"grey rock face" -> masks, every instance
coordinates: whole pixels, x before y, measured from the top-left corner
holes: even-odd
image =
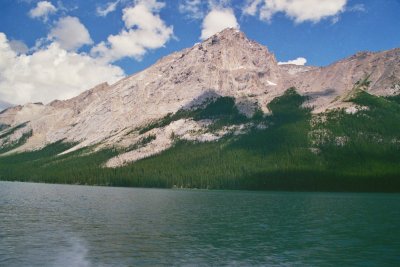
[[[321,112],[332,107],[343,107],[347,105],[335,99],[351,90],[354,83],[366,74],[370,74],[371,86],[370,93],[381,95],[400,94],[400,49],[396,49],[377,53],[363,52],[325,67],[318,67],[287,65],[278,65],[274,55],[265,47],[249,39],[240,31],[233,29],[227,29],[190,48],[166,56],[144,71],[131,75],[112,85],[101,84],[71,99],[63,101],[56,100],[46,105],[29,104],[8,109],[0,114],[0,124],[15,125],[29,121],[28,125],[33,133],[27,143],[13,152],[36,149],[60,139],[80,143],[68,152],[87,146],[97,144],[101,147],[114,145],[127,146],[139,138],[138,134],[128,134],[140,127],[146,125],[149,121],[161,118],[182,108],[189,109],[199,105],[207,99],[217,96],[230,96],[234,97],[241,112],[250,116],[257,106],[268,112],[266,105],[274,98],[282,94],[288,87],[295,86],[300,93],[311,96],[309,104],[314,106],[314,112]],[[182,136],[194,129],[199,132],[203,126],[191,122],[179,124]],[[154,147],[161,146],[165,149],[171,144],[159,130],[154,132],[161,136],[150,144]],[[114,160],[115,164],[107,164],[113,167],[129,161],[129,156],[124,156],[122,160]],[[142,158],[138,153],[130,152],[137,158]],[[151,151],[141,148],[149,156]],[[166,130],[172,132],[173,125]],[[162,140],[159,145],[156,140]]]

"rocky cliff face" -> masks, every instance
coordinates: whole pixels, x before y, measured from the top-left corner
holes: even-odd
[[[69,151],[96,144],[98,149],[105,146],[115,146],[126,147],[149,135],[156,136],[149,144],[134,151],[127,152],[109,161],[108,166],[117,166],[162,151],[172,144],[170,136],[173,133],[184,139],[207,141],[216,139],[225,133],[206,133],[207,122],[184,119],[142,134],[137,130],[150,122],[182,109],[190,109],[219,96],[234,96],[238,108],[244,114],[251,116],[257,107],[268,113],[266,104],[292,86],[296,87],[300,93],[311,97],[308,104],[314,107],[314,112],[321,112],[329,108],[342,107],[350,104],[341,102],[340,97],[350,91],[356,82],[369,73],[371,82],[370,93],[382,95],[400,94],[400,49],[376,53],[360,53],[326,67],[317,67],[286,65],[278,65],[274,55],[269,52],[267,48],[253,41],[248,40],[242,32],[234,29],[227,29],[192,47],[172,54],[159,60],[156,64],[143,71],[128,77],[112,85],[101,84],[72,99],[64,101],[54,101],[47,105],[29,104],[8,109],[0,114],[0,124],[8,126],[8,129],[26,123],[25,127],[20,127],[11,134],[3,135],[2,145],[10,144],[16,141],[24,132],[31,131],[32,135],[25,144],[7,153],[36,149],[60,140],[80,143]]]
[[[370,75],[371,84],[369,88],[369,93],[382,96],[400,94],[400,48],[376,53],[368,52],[360,52],[350,57],[334,63],[326,67],[322,67],[318,68],[314,67],[282,66],[284,71],[284,87],[293,86],[297,88],[300,92],[311,97],[310,104],[315,107],[314,112],[322,112],[327,109],[344,105],[339,101],[334,100],[350,91],[354,84],[359,80],[366,76]]]

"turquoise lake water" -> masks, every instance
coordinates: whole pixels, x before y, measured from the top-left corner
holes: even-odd
[[[220,191],[145,189],[55,185],[10,182],[0,182],[0,266],[211,266],[400,266],[400,194],[304,193],[274,192]]]

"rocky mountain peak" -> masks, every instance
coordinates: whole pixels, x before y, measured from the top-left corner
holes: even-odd
[[[244,33],[237,29],[233,28],[227,28],[217,33],[208,38],[202,42],[203,44],[218,45],[231,45],[232,43],[236,44],[239,42],[249,42],[249,40]]]
[[[232,28],[228,28],[191,47],[189,48],[172,54],[159,60],[154,66],[173,65],[168,68],[173,69],[178,64],[181,69],[188,65],[200,64],[204,66],[207,65],[211,65],[216,68],[227,70],[246,68],[266,68],[275,67],[277,62],[273,54],[270,53],[266,47],[261,45],[254,41],[248,39],[245,34],[237,29]]]
[[[238,58],[243,60],[247,59],[244,57],[240,57],[245,53],[250,54],[246,56],[249,57],[254,53],[258,53],[262,52],[266,58],[273,58],[275,61],[273,64],[276,62],[274,55],[268,51],[267,47],[263,46],[258,43],[247,38],[245,34],[239,30],[234,28],[227,28],[220,32],[215,34],[196,46],[201,50],[207,49],[211,51],[216,51],[221,54],[224,51],[229,51],[233,50],[236,52],[230,55],[233,58]]]
[[[14,152],[36,149],[57,141],[63,140],[80,144],[66,152],[93,145],[126,147],[145,138],[147,133],[142,134],[136,129],[141,129],[150,123],[161,119],[182,109],[191,109],[220,96],[232,97],[241,113],[250,116],[259,108],[268,113],[267,104],[290,87],[295,87],[300,94],[308,96],[315,112],[322,112],[331,108],[343,107],[351,104],[340,101],[340,96],[344,95],[353,88],[354,83],[368,73],[372,82],[368,92],[375,94],[384,95],[400,93],[400,49],[376,53],[360,53],[325,67],[320,67],[289,65],[278,65],[274,55],[264,46],[248,39],[244,33],[236,29],[228,28],[189,48],[176,52],[161,59],[152,66],[140,72],[127,77],[112,85],[101,84],[71,99],[63,101],[54,101],[47,105],[28,105],[8,109],[0,113],[0,124],[13,126],[22,125],[11,137],[0,142],[17,142],[19,137],[25,133],[33,133],[23,146],[18,147]],[[191,120],[179,120],[169,125],[152,130],[148,133],[157,136],[148,146],[128,153],[121,158],[116,159],[110,166],[117,166],[162,151],[172,145],[170,137],[172,133],[191,140],[214,140],[220,137],[207,132],[207,122],[198,122]]]

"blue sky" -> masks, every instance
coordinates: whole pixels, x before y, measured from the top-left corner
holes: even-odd
[[[104,80],[111,83],[125,76],[146,68],[165,55],[191,46],[225,27],[238,27],[250,38],[268,47],[282,63],[293,60],[293,63],[323,66],[363,50],[376,51],[400,47],[400,0],[242,0],[101,0],[48,0],[44,1],[26,0],[0,0],[0,101],[16,104],[40,101],[46,103],[56,98],[61,99],[72,97]]]

